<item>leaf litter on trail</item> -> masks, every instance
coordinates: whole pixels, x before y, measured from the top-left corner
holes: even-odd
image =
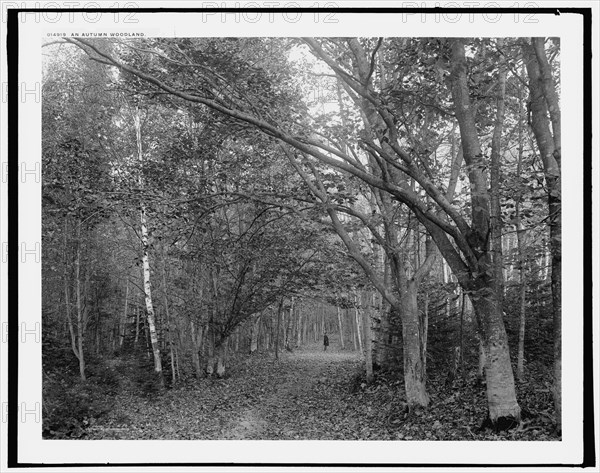
[[[404,400],[403,384],[393,373],[378,373],[373,384],[366,384],[362,376],[363,361],[353,352],[324,352],[298,350],[293,353],[284,353],[277,362],[267,355],[252,355],[233,368],[225,379],[205,378],[148,398],[129,392],[116,394],[116,410],[87,430],[87,439],[212,439],[315,440],[538,440],[551,438],[549,426],[542,424],[534,429],[526,428],[501,434],[479,430],[479,424],[485,413],[485,391],[468,386],[449,392],[430,382],[432,402],[428,410],[408,414]]]

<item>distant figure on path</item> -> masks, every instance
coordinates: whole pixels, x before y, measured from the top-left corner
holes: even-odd
[[[326,351],[329,344],[329,340],[326,334],[324,334],[324,351]]]

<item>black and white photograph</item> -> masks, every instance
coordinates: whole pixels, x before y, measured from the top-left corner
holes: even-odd
[[[591,369],[591,313],[584,308],[584,251],[591,251],[584,240],[585,160],[584,94],[582,32],[542,26],[545,20],[581,23],[582,16],[564,14],[527,25],[527,14],[495,13],[511,19],[513,28],[500,29],[493,14],[464,14],[462,26],[435,13],[336,13],[335,8],[258,10],[253,3],[248,10],[144,13],[133,10],[98,12],[101,22],[65,21],[42,25],[31,46],[19,32],[19,48],[34,51],[37,63],[19,51],[19,71],[32,62],[38,82],[39,103],[18,106],[19,165],[39,170],[39,180],[26,188],[21,168],[18,195],[19,240],[39,250],[39,261],[19,267],[17,322],[22,333],[37,323],[39,343],[19,345],[18,398],[40,399],[33,411],[20,401],[19,452],[25,448],[27,431],[55,463],[70,464],[70,444],[77,462],[160,465],[161,454],[171,463],[335,465],[389,464],[581,464],[585,432],[583,405],[598,376],[584,379],[584,365]],[[187,444],[193,459],[172,456]],[[492,454],[473,453],[473,444],[490,448]],[[349,16],[356,27],[342,26]]]

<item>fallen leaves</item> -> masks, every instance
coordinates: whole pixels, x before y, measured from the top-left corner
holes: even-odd
[[[173,389],[151,399],[131,393],[119,393],[116,397],[116,409],[87,430],[87,439],[208,439],[319,440],[553,440],[547,416],[535,414],[525,427],[500,434],[478,430],[486,411],[484,388],[467,385],[449,392],[430,382],[431,405],[427,410],[409,413],[404,398],[403,385],[394,374],[379,371],[373,384],[367,384],[362,377],[362,360],[353,352],[299,350],[293,353],[284,353],[276,363],[267,355],[253,355],[232,369],[227,379],[205,379]]]

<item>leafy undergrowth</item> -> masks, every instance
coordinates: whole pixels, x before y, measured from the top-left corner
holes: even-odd
[[[365,383],[360,359],[354,352],[334,351],[323,352],[314,347],[283,354],[277,362],[271,355],[259,354],[241,359],[224,379],[207,378],[176,387],[161,394],[122,392],[114,397],[114,410],[86,429],[87,439],[189,439],[324,440],[559,440],[553,433],[551,399],[544,390],[539,395],[541,384],[533,374],[528,383],[520,386],[520,401],[525,410],[525,421],[516,429],[498,433],[479,427],[486,413],[485,389],[469,379],[458,379],[451,387],[430,381],[431,405],[426,411],[406,413],[402,383],[395,373],[379,371],[374,382],[369,385]]]

